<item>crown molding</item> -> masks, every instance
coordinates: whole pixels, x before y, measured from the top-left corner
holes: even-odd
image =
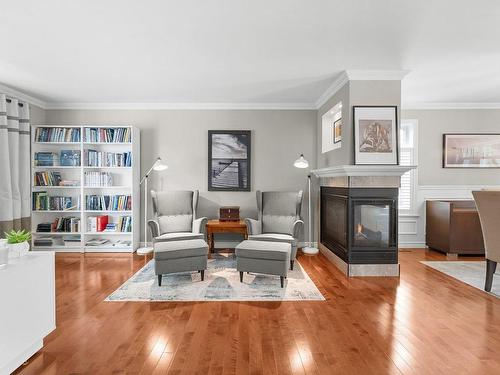
[[[43,108],[41,109],[46,109],[46,107],[47,103],[40,99],[22,92],[6,85],[0,83],[0,92],[1,92],[9,96],[11,96],[17,99],[37,106]]]
[[[349,81],[348,75],[347,75],[346,71],[344,71],[340,73],[340,74],[334,81],[327,89],[318,99],[315,104],[315,109],[319,109],[334,95]]]
[[[500,109],[500,103],[429,103],[419,102],[411,103],[402,103],[402,110],[436,110],[459,109]]]
[[[315,103],[170,103],[166,102],[122,103],[76,103],[53,102],[51,103],[46,103],[45,109],[50,110],[140,110],[316,110]]]
[[[315,104],[318,110],[349,81],[364,80],[377,80],[383,81],[392,80],[401,81],[409,72],[409,70],[346,70],[341,73],[327,89],[318,99]]]

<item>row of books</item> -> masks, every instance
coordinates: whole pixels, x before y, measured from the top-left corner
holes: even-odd
[[[79,180],[63,180],[60,172],[56,171],[42,171],[40,172],[35,172],[34,177],[34,186],[79,186]]]
[[[101,215],[103,216],[87,217],[87,230],[90,232],[131,232],[132,228],[132,218],[129,216],[119,216],[117,223],[110,222],[109,215]]]
[[[61,150],[59,154],[52,152],[36,152],[34,156],[34,166],[81,166],[81,154],[80,150]]]
[[[131,210],[132,204],[132,197],[129,195],[86,195],[86,210],[103,210],[122,211]]]
[[[45,223],[38,223],[36,232],[59,232],[76,233],[80,232],[80,217],[57,217],[53,222]]]
[[[44,190],[39,192],[33,192],[33,197],[32,202],[33,210],[39,211],[54,210],[78,210],[80,205],[80,197],[72,198],[74,197],[60,196],[49,196]]]
[[[132,167],[132,152],[116,153],[105,152],[94,150],[86,150],[86,158],[87,166],[98,167]]]
[[[120,142],[122,143],[127,142],[131,142],[131,128],[84,128],[85,140],[87,142],[98,142],[109,143]]]
[[[80,142],[80,128],[50,127],[38,127],[35,131],[35,142]]]
[[[109,172],[85,171],[84,176],[84,182],[85,186],[100,187],[108,187],[113,186],[113,175]]]
[[[61,176],[60,172],[50,171],[44,171],[42,172],[35,172],[34,179],[34,185],[37,186],[59,186],[60,183],[62,179]]]

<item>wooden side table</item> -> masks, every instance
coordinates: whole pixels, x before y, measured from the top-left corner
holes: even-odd
[[[209,248],[209,257],[214,250],[214,233],[236,233],[243,234],[245,239],[249,238],[248,237],[246,224],[244,220],[236,221],[229,221],[209,220],[206,225],[207,233],[207,237]]]

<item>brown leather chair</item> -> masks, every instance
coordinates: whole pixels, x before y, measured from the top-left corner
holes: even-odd
[[[481,224],[485,247],[485,254],[487,265],[485,286],[485,290],[489,292],[491,291],[493,276],[496,270],[497,262],[500,262],[500,191],[489,190],[485,190],[481,191],[473,191],[472,193],[478,209]]]

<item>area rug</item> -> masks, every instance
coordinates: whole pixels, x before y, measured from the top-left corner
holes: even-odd
[[[164,275],[161,288],[157,283],[157,277],[154,272],[154,259],[149,262],[114,292],[106,298],[106,301],[239,301],[297,301],[326,300],[298,262],[296,260],[293,272],[289,271],[284,288],[280,287],[280,277],[270,275],[250,274],[245,273],[243,283],[240,282],[239,273],[236,269],[236,260],[234,254],[215,254],[208,262],[208,268],[205,272],[205,280],[201,282],[201,275],[197,273],[183,273]]]
[[[421,261],[421,263],[467,284],[484,291],[484,287],[486,271],[486,262],[482,261]],[[500,297],[500,267],[494,275],[492,289],[490,294]]]

